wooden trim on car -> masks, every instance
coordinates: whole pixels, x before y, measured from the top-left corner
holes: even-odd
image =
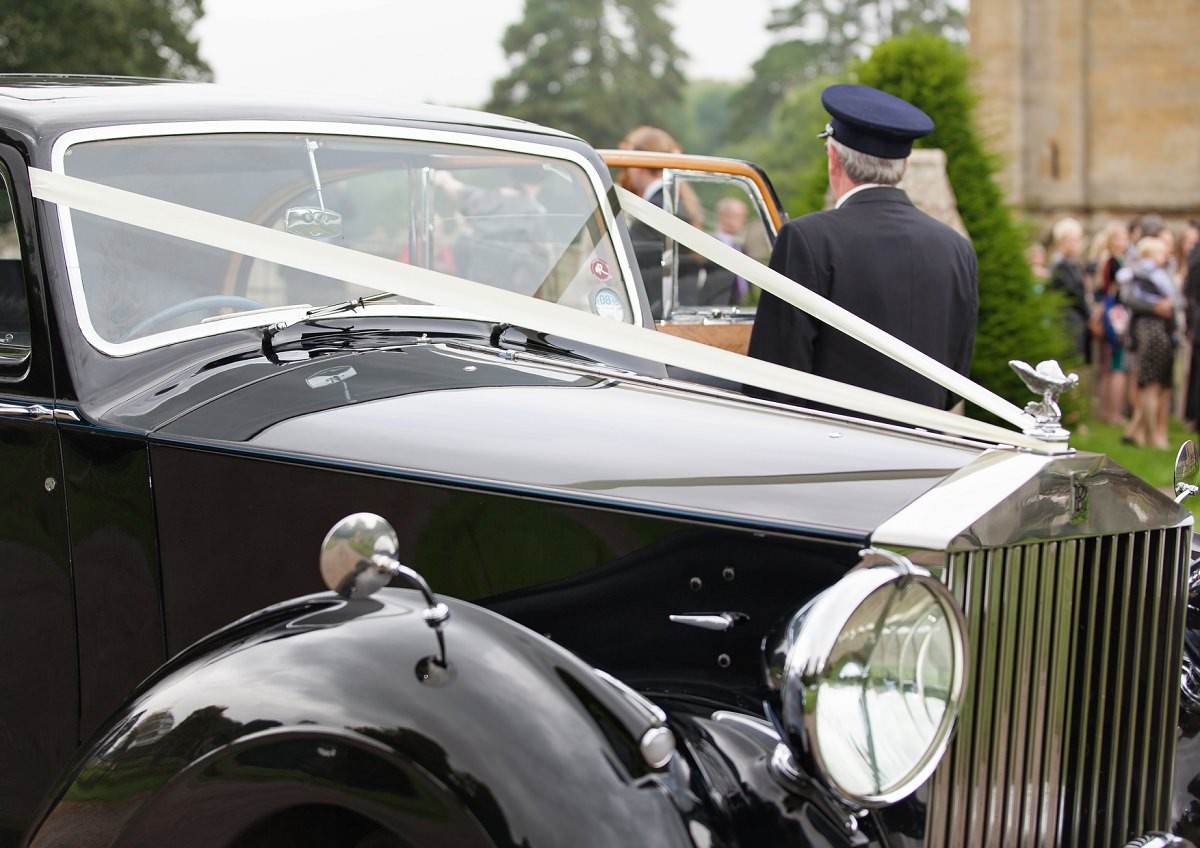
[[[775,192],[760,169],[750,163],[740,160],[698,155],[626,150],[605,149],[598,151],[609,168],[639,167],[657,169],[670,169],[734,175],[748,179],[757,186],[777,232],[782,227],[783,217]]]

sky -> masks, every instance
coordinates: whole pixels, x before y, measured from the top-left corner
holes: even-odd
[[[371,98],[477,107],[488,99],[492,82],[510,70],[500,45],[506,27],[522,18],[524,0],[204,0],[205,14],[193,30],[200,43],[200,54],[212,68],[217,82],[246,87],[340,93],[351,91]],[[690,56],[684,70],[690,79],[744,80],[771,41],[765,26],[774,0],[674,0],[668,15],[675,25],[675,42]]]

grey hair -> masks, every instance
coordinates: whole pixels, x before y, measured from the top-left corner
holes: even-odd
[[[855,184],[872,183],[893,186],[899,183],[904,174],[907,159],[890,159],[873,156],[848,147],[830,136],[827,141],[834,149],[846,174]]]
[[[727,196],[719,199],[715,206],[715,211],[720,212],[728,208],[739,208],[743,210],[747,210],[747,204],[741,199],[734,197]]]
[[[1055,222],[1052,228],[1051,235],[1053,243],[1057,244],[1063,241],[1069,235],[1082,237],[1083,233],[1083,228],[1079,221],[1070,217],[1064,217]]]

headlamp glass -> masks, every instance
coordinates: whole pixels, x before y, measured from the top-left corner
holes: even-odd
[[[931,753],[942,734],[948,732],[948,716],[955,704],[954,672],[956,665],[953,626],[944,606],[923,581],[893,582],[873,592],[854,612],[835,641],[824,675],[813,694],[816,728],[825,767],[841,792],[856,798],[884,797],[908,783]]]
[[[912,792],[933,772],[948,742],[965,684],[965,625],[957,603],[940,582],[906,562],[878,564],[853,570],[796,615],[787,629],[786,668],[780,681],[782,717],[791,749],[816,767],[839,796],[865,806],[888,805]]]

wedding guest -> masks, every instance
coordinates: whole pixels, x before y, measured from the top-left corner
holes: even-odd
[[[1167,410],[1173,378],[1175,347],[1178,337],[1181,298],[1168,270],[1169,251],[1166,241],[1156,237],[1143,237],[1137,244],[1138,260],[1117,273],[1122,298],[1133,314],[1131,332],[1139,357],[1137,380],[1139,388],[1139,413],[1128,435],[1130,442],[1139,445],[1149,445],[1160,449],[1168,447],[1167,428]]]
[[[680,302],[694,303],[699,273],[700,259],[689,251],[679,250],[675,290],[664,293],[663,257],[667,242],[663,235],[645,223],[635,220],[630,226],[630,234],[653,317],[658,320],[664,317],[664,302],[670,302],[673,295],[677,295]],[[625,167],[618,178],[618,184],[657,206],[666,207],[663,167]],[[619,149],[664,153],[680,153],[682,148],[670,133],[658,127],[643,125],[631,130],[619,144]],[[679,186],[677,215],[696,227],[703,227],[704,214],[699,199],[689,184]]]
[[[1064,299],[1063,314],[1063,326],[1072,343],[1072,348],[1082,362],[1089,361],[1090,349],[1087,330],[1090,313],[1089,297],[1084,278],[1084,268],[1080,261],[1084,247],[1082,225],[1075,218],[1065,217],[1055,223],[1052,230],[1052,251],[1050,273],[1047,290],[1061,293]]]
[[[1124,424],[1128,387],[1128,352],[1126,348],[1126,337],[1129,321],[1128,311],[1120,300],[1117,273],[1123,265],[1128,248],[1129,236],[1126,224],[1114,221],[1099,232],[1093,246],[1091,258],[1095,265],[1095,307],[1098,320],[1098,416],[1109,424]]]
[[[699,293],[701,303],[707,305],[736,305],[746,302],[749,294],[749,284],[745,279],[718,265],[708,263],[705,267],[704,281]],[[720,241],[740,251],[744,251],[748,216],[748,208],[745,202],[735,197],[725,197],[716,202],[716,226],[712,234]]]
[[[1188,222],[1181,244],[1185,251],[1183,287],[1187,318],[1187,333],[1190,349],[1188,358],[1189,364],[1185,386],[1185,399],[1184,418],[1190,428],[1195,429],[1200,425],[1200,221],[1193,220]]]

